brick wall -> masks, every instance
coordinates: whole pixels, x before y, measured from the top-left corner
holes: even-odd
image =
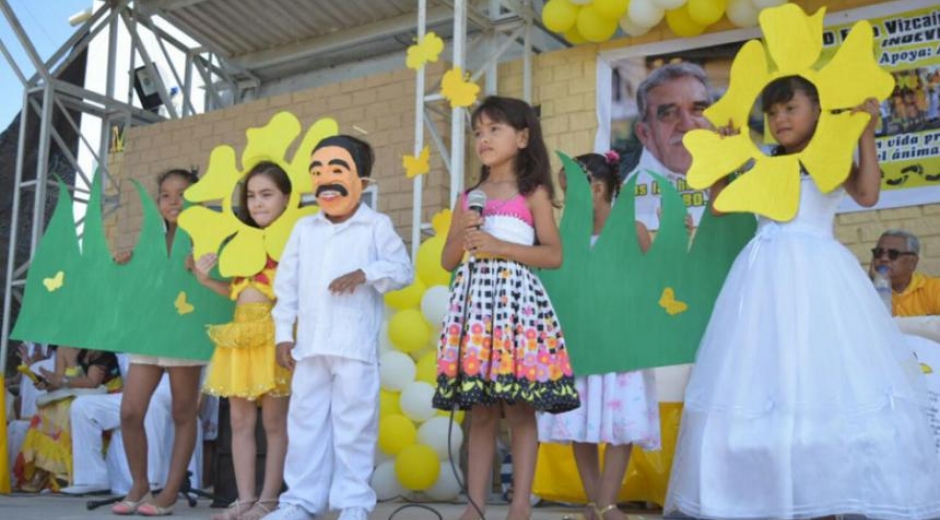
[[[676,38],[664,22],[641,37],[621,39],[598,45],[584,44],[565,50],[539,55],[533,58],[533,104],[540,105],[546,143],[550,150],[561,150],[573,155],[592,151],[596,128],[595,97],[597,54],[602,51],[641,44],[670,40]],[[923,242],[919,269],[929,274],[940,276],[940,203],[895,209],[870,211],[839,215],[836,222],[836,235],[859,259],[867,268],[870,255],[869,251],[883,230],[891,228],[901,228],[917,234]],[[500,66],[499,89],[502,95],[522,97],[522,61],[518,60]],[[825,5],[829,12],[882,3],[874,0],[800,0],[796,2],[810,13]],[[726,19],[711,28],[709,32],[719,32],[735,28]],[[552,157],[554,169],[560,167],[556,158]]]
[[[403,68],[398,71],[267,98],[188,118],[130,129],[126,135],[124,152],[110,155],[111,174],[121,179],[121,206],[107,224],[109,238],[115,250],[127,250],[134,246],[142,221],[141,207],[130,179],[140,180],[152,196],[156,194],[156,177],[166,169],[195,167],[205,173],[211,151],[215,146],[226,144],[234,146],[238,158],[246,142],[245,129],[264,126],[275,113],[290,110],[301,122],[305,130],[319,118],[332,117],[338,121],[341,132],[364,138],[375,148],[376,159],[372,177],[378,182],[379,210],[391,216],[403,239],[410,243],[412,211],[412,181],[406,178],[401,163],[401,155],[413,153],[415,77],[414,71]],[[435,152],[431,154],[432,171],[424,177],[423,219],[428,222],[434,213],[447,205],[449,184],[439,155]],[[444,71],[443,63],[428,68],[428,86],[434,83]],[[449,121],[435,124],[446,140],[449,133]],[[357,128],[369,132],[364,136]]]

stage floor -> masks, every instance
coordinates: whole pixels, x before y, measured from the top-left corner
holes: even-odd
[[[0,517],[4,520],[50,520],[115,519],[106,505],[90,512],[85,506],[88,499],[98,499],[103,497],[73,497],[56,494],[14,494],[0,496]],[[201,500],[195,508],[191,508],[183,501],[179,502],[171,518],[186,518],[207,520],[210,516],[221,510],[209,508],[209,501]],[[580,512],[582,508],[568,507],[559,505],[543,506],[534,507],[531,520],[561,520],[567,516],[573,516]],[[437,503],[429,503],[428,506],[436,510],[444,520],[456,520],[463,509],[463,504]],[[410,508],[397,514],[393,517],[398,520],[434,520],[438,518],[434,513],[418,508]],[[403,502],[380,503],[376,510],[370,516],[370,520],[387,520],[394,511],[406,503]],[[504,520],[507,510],[506,505],[496,505],[488,507],[486,520]],[[644,520],[660,520],[660,515],[644,514]],[[338,514],[333,513],[317,519],[334,520]],[[637,512],[630,511],[631,515]]]

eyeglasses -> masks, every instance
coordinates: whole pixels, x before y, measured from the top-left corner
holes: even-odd
[[[897,260],[900,256],[911,255],[916,257],[917,253],[909,251],[900,251],[896,249],[892,249],[876,248],[878,247],[871,249],[873,259],[880,259],[883,255],[887,254],[889,260],[893,261]]]

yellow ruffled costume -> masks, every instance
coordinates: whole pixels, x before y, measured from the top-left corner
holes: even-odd
[[[253,400],[263,396],[281,397],[290,396],[291,373],[276,363],[274,323],[271,314],[273,303],[267,302],[241,303],[236,306],[232,323],[220,325],[210,325],[207,333],[216,346],[204,383],[204,392],[221,397],[236,397]],[[272,286],[277,263],[269,259],[268,264],[262,272],[250,278],[237,278],[232,282],[231,293],[232,300],[237,300],[239,294],[248,287],[252,287],[273,300],[274,295]]]

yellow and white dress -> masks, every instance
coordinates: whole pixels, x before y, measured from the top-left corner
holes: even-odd
[[[247,287],[252,287],[268,297],[270,302],[240,303],[236,305],[232,323],[208,326],[208,335],[216,346],[205,378],[204,392],[221,397],[236,397],[253,400],[263,396],[281,397],[290,396],[291,373],[276,363],[274,326],[271,314],[274,300],[273,283],[277,265],[270,257],[263,271],[251,277],[233,279],[231,286],[231,297],[234,301]]]

